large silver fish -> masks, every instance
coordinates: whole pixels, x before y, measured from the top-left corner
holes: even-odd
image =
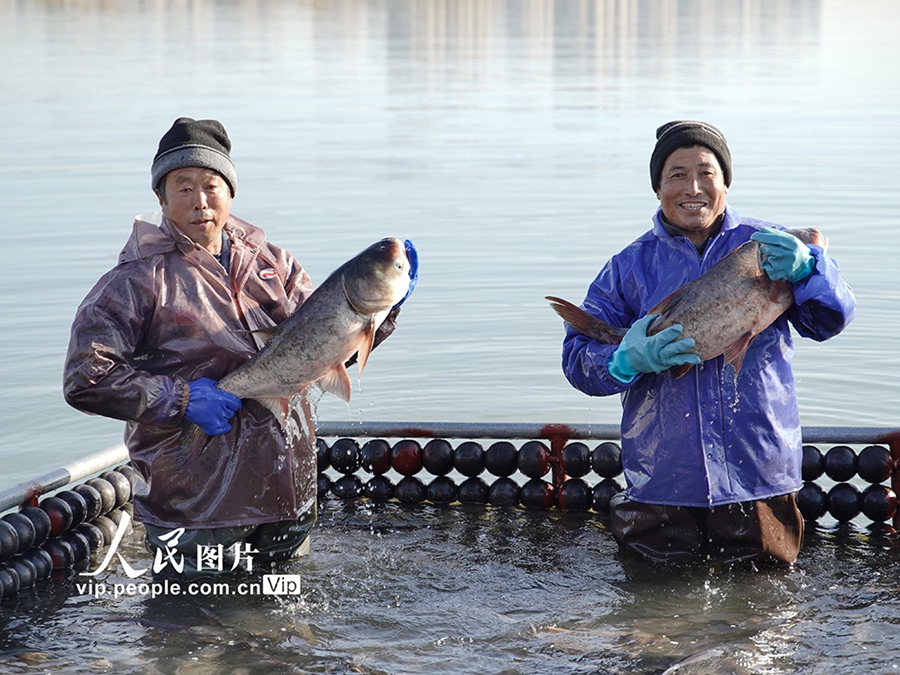
[[[406,294],[410,283],[410,266],[402,240],[387,238],[372,245],[336,269],[287,320],[273,328],[253,332],[267,341],[265,347],[250,359],[218,382],[218,387],[241,398],[250,398],[266,405],[284,425],[288,414],[290,397],[315,383],[346,401],[350,399],[352,386],[345,365],[352,355],[358,352],[359,373],[363,371],[374,343],[375,333],[390,311]]]
[[[688,351],[696,354],[704,361],[724,354],[726,363],[732,363],[737,377],[747,350],[752,340],[793,304],[794,298],[789,284],[785,281],[772,281],[760,267],[760,246],[758,242],[748,241],[732,251],[700,277],[685,284],[648,311],[657,316],[648,329],[648,335],[653,335],[673,324],[683,325],[682,337],[693,337],[696,345]],[[561,298],[546,296],[554,310],[571,326],[581,333],[602,343],[619,344],[628,329],[611,326]],[[787,230],[805,243],[827,247],[827,240],[817,229]],[[677,378],[683,375],[692,367],[688,364],[671,369]]]

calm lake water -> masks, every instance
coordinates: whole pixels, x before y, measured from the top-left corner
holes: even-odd
[[[900,12],[894,1],[746,0],[742,2],[624,0],[296,1],[0,1],[0,221],[5,259],[0,271],[0,488],[121,441],[121,423],[77,413],[61,399],[61,372],[73,311],[99,276],[114,264],[136,214],[156,209],[148,171],[160,136],[178,116],[220,119],[232,137],[240,187],[232,209],[296,255],[317,282],[354,253],[386,235],[414,239],[421,254],[421,282],[402,312],[399,330],[372,357],[349,406],[328,396],[318,404],[321,419],[618,423],[618,398],[591,399],[570,388],[558,368],[563,327],[543,298],[550,293],[579,302],[603,262],[647,229],[657,204],[647,171],[657,125],[672,119],[706,119],[725,132],[735,161],[729,203],[743,215],[823,230],[859,303],[856,320],[845,333],[822,345],[799,340],[795,363],[804,425],[896,426],[900,396],[897,361],[900,193]],[[794,570],[779,573],[707,569],[649,575],[629,568],[604,528],[566,515],[389,509],[327,507],[311,559],[297,566],[308,591],[297,604],[223,601],[211,607],[144,606],[139,599],[96,601],[61,579],[41,600],[22,600],[0,626],[0,666],[41,673],[58,658],[87,672],[109,663],[118,672],[660,672],[693,653],[701,657],[676,672],[894,672],[900,661],[896,622],[897,558],[892,545],[828,531],[812,539]],[[21,649],[51,652],[50,661],[32,667],[14,656]],[[188,632],[152,616],[155,610],[195,622]]]

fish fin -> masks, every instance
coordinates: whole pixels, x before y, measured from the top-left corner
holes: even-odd
[[[681,302],[688,291],[689,284],[685,284],[671,293],[646,313],[649,314],[662,315],[674,311]]]
[[[691,368],[693,364],[681,364],[683,365],[675,366],[670,369],[675,379],[678,379],[685,375]]]
[[[348,372],[343,364],[338,364],[325,375],[319,382],[323,389],[337,396],[346,402],[350,401],[352,388]]]
[[[175,467],[178,472],[186,471],[196,460],[205,446],[208,438],[200,427],[186,420],[183,421],[178,448],[175,459]]]
[[[377,328],[374,316],[364,329],[363,334],[362,341],[358,349],[357,358],[359,366],[359,374],[362,374],[370,353],[374,347],[374,340]],[[349,400],[349,394],[347,400]]]
[[[784,280],[772,281],[768,296],[769,301],[773,303],[787,306],[793,303],[793,292],[788,282]]]
[[[250,331],[251,334],[259,338],[266,344],[270,342],[275,333],[279,326],[272,326],[274,327],[263,328]]]
[[[265,397],[261,397],[254,399],[271,411],[280,424],[282,429],[286,428],[287,420],[289,413],[290,398]]]
[[[723,353],[726,363],[732,363],[735,371],[735,379],[736,379],[741,367],[747,351],[754,337],[749,331],[743,335],[725,348]]]

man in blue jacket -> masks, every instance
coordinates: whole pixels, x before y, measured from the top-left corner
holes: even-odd
[[[700,557],[727,563],[748,560],[789,564],[796,559],[802,542],[803,522],[794,498],[801,485],[801,430],[791,362],[794,351],[790,325],[802,336],[822,341],[840,333],[854,317],[854,294],[839,275],[838,265],[818,246],[805,244],[773,224],[739,217],[725,202],[731,179],[731,156],[721,131],[704,122],[676,121],[660,126],[650,164],[651,184],[661,202],[651,229],[611,259],[590,286],[583,308],[606,323],[629,329],[620,345],[602,344],[569,328],[563,346],[563,369],[572,386],[591,396],[622,394],[622,461],[628,488],[613,499],[610,506],[612,532],[622,545],[653,561],[672,561]],[[764,269],[770,278],[789,281],[796,303],[753,340],[741,365],[739,379],[722,356],[703,362],[692,352],[693,338],[680,338],[681,328],[676,325],[648,338],[648,310],[685,283],[702,275],[731,251],[752,238],[760,242]],[[668,369],[687,363],[695,366],[677,380]]]

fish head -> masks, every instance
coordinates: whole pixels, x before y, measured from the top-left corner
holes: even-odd
[[[345,264],[342,275],[344,289],[348,302],[360,314],[375,314],[389,309],[402,300],[408,290],[410,282],[410,264],[402,241],[392,237],[377,242],[366,249]]]
[[[804,243],[820,246],[823,250],[827,250],[828,240],[817,228],[802,228],[800,229],[788,229],[787,232],[798,238]]]

